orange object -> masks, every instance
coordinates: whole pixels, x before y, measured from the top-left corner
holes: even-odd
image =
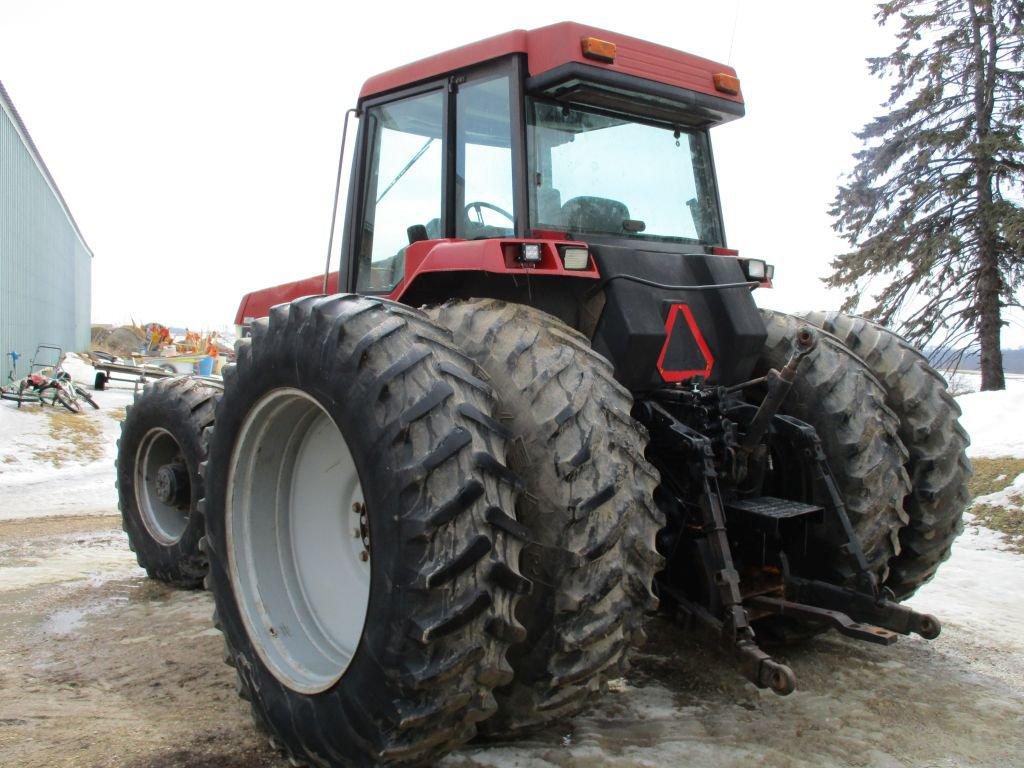
[[[740,91],[740,80],[736,77],[727,73],[716,73],[713,77],[714,85],[717,90],[730,95],[738,95]]]
[[[582,39],[582,52],[585,57],[608,63],[613,63],[616,55],[616,44],[593,37],[586,37]]]

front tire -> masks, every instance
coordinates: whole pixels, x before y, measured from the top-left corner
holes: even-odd
[[[238,671],[240,696],[250,701],[257,721],[292,760],[326,767],[430,763],[475,735],[477,724],[496,711],[492,690],[512,679],[506,650],[524,632],[514,617],[516,599],[529,585],[516,569],[523,530],[513,518],[516,480],[504,465],[505,433],[492,417],[490,389],[472,374],[472,365],[424,314],[390,302],[352,295],[304,298],[272,309],[269,318],[254,322],[252,338],[237,343],[237,365],[228,367],[206,470],[208,534],[204,547],[212,561],[208,583],[216,603],[215,624],[224,634],[227,661]],[[361,600],[358,612],[345,608]]]
[[[203,433],[213,422],[219,389],[186,377],[149,383],[127,409],[121,428],[116,465],[117,486],[123,526],[139,564],[151,578],[182,588],[200,587],[206,571],[206,558],[198,548],[205,526],[197,505],[204,492],[199,470],[207,455]]]
[[[517,507],[517,518],[529,529],[532,541],[523,551],[523,572],[535,582],[533,592],[520,603],[518,614],[528,636],[510,655],[516,680],[496,693],[500,711],[481,728],[490,736],[505,737],[560,721],[590,705],[609,679],[622,673],[628,648],[642,643],[644,614],[658,605],[650,587],[663,559],[655,550],[655,534],[665,524],[652,499],[659,475],[645,459],[646,431],[630,417],[632,398],[613,378],[611,364],[592,350],[586,338],[554,317],[528,306],[487,299],[450,303],[431,311],[440,323],[452,330],[455,340],[485,372],[498,397],[501,419],[514,438],[508,463],[526,485]]]

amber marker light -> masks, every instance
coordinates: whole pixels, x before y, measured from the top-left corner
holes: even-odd
[[[731,95],[738,95],[740,91],[740,82],[738,78],[732,75],[725,73],[717,73],[713,75],[714,87],[719,91]]]
[[[582,39],[582,52],[584,57],[607,63],[614,62],[616,51],[616,44],[593,37],[587,37]]]

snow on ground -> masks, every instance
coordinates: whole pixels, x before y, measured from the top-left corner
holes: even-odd
[[[0,519],[13,519],[53,515],[92,514],[109,514],[116,511],[116,493],[113,486],[113,465],[123,408],[133,401],[133,388],[129,385],[98,392],[92,389],[95,370],[77,356],[69,355],[64,366],[77,382],[83,385],[100,406],[100,411],[83,402],[83,413],[70,418],[85,420],[98,428],[81,434],[80,439],[89,441],[88,458],[83,459],[73,442],[76,433],[65,430],[58,437],[52,434],[51,415],[68,413],[61,408],[27,403],[19,407],[12,401],[0,400]]]
[[[1020,509],[1020,500],[1024,495],[1024,473],[1020,473],[1011,484],[1002,489],[992,493],[979,496],[974,499],[975,504]],[[1004,476],[1005,481],[1009,479]]]
[[[959,421],[971,437],[971,445],[968,452],[971,457],[1024,456],[1024,378],[1008,378],[1007,389],[1001,391],[975,392],[961,395],[956,399],[964,413]]]
[[[908,603],[918,611],[934,614],[947,624],[952,623],[998,647],[1024,653],[1024,616],[1020,609],[1024,594],[1024,557],[1007,550],[1001,534],[980,526],[968,526],[955,544],[951,558],[942,565],[936,578],[924,586]]]

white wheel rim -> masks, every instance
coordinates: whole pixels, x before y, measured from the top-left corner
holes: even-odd
[[[265,665],[282,684],[300,693],[319,693],[331,687],[344,675],[361,640],[370,591],[369,533],[361,484],[350,449],[337,426],[318,401],[298,389],[283,388],[271,391],[253,406],[241,427],[229,468],[225,522],[229,569],[234,593],[248,636]]]
[[[143,523],[152,538],[164,546],[171,546],[179,542],[187,527],[189,518],[189,504],[177,505],[162,499],[157,489],[159,469],[181,459],[181,448],[172,435],[164,428],[153,428],[144,435],[136,454],[134,477],[136,504]]]

